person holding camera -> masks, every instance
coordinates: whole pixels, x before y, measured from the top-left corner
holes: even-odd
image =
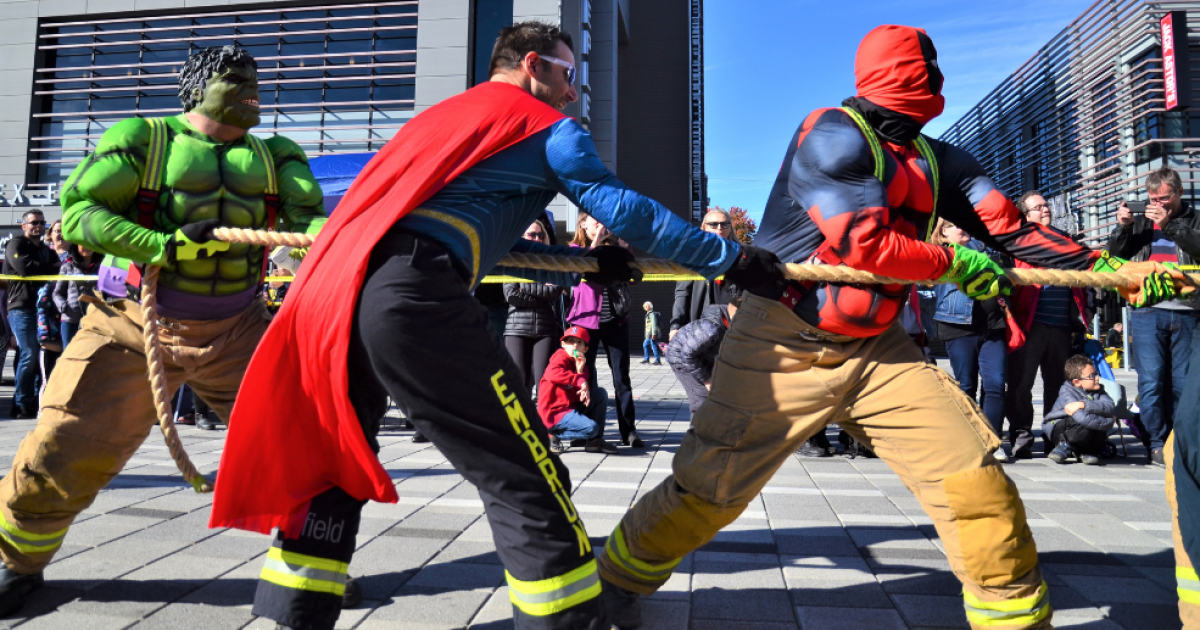
[[[1177,299],[1159,303],[1150,308],[1134,309],[1130,319],[1130,333],[1138,374],[1138,390],[1141,418],[1150,434],[1151,448],[1149,463],[1164,466],[1163,447],[1174,426],[1174,416],[1179,407],[1190,360],[1192,336],[1200,319],[1200,302],[1194,299]],[[1180,265],[1194,265],[1200,257],[1200,217],[1190,203],[1183,200],[1180,174],[1165,167],[1149,173],[1146,183],[1148,203],[1126,202],[1117,210],[1117,227],[1110,235],[1107,250],[1112,255],[1136,261],[1149,260],[1156,241],[1163,239],[1172,242]]]

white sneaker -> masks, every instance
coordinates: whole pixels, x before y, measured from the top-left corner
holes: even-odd
[[[1004,450],[1003,447],[998,447],[994,453],[994,457],[998,462],[1003,463],[1009,463],[1009,459]]]

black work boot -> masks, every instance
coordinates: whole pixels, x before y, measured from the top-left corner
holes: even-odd
[[[636,630],[642,626],[642,617],[639,594],[620,587],[601,578],[602,590],[602,597],[610,623],[618,630]]]
[[[817,444],[815,437],[807,441],[798,449],[797,453],[803,457],[814,457],[819,458],[832,456],[828,448]]]
[[[7,617],[18,611],[24,605],[26,596],[30,593],[42,587],[44,583],[44,578],[41,572],[32,575],[20,574],[5,566],[0,571],[0,618]]]
[[[347,576],[344,593],[341,604],[341,609],[349,609],[354,608],[362,602],[363,598],[362,592],[360,587],[352,577]]]
[[[215,419],[210,418],[208,414],[203,414],[197,413],[195,416],[195,424],[198,429],[209,431],[217,430],[218,425]]]

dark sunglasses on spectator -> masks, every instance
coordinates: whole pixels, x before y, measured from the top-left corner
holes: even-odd
[[[524,233],[524,238],[529,239],[536,239],[540,240],[546,237],[545,232],[539,231],[535,232],[532,231]]]
[[[47,222],[45,221],[31,221],[26,223],[26,225],[33,225],[37,226],[38,225],[43,226],[47,224]]]
[[[706,222],[705,225],[710,228],[718,229],[731,228],[733,223],[730,221],[725,221],[723,222]]]

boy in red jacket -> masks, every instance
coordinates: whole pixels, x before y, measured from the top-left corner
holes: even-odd
[[[553,354],[539,384],[538,409],[540,417],[550,433],[551,449],[559,453],[567,451],[572,440],[586,440],[585,452],[612,454],[617,453],[617,448],[603,440],[608,395],[602,387],[590,388],[585,356],[590,338],[587,330],[578,326],[570,326],[561,338],[561,348]]]

